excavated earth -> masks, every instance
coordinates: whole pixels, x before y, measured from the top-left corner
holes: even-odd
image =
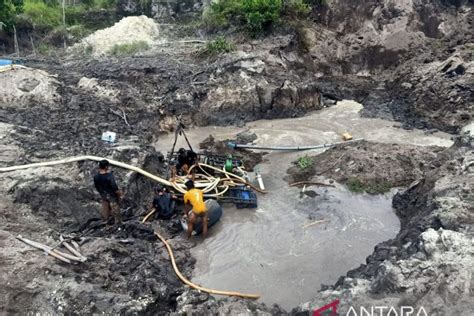
[[[314,299],[292,310],[293,314],[304,314],[335,299],[340,299],[340,310],[344,315],[351,307],[390,306],[425,307],[433,315],[471,315],[474,310],[472,303],[473,221],[472,215],[473,151],[472,127],[461,130],[471,122],[473,113],[472,2],[459,0],[413,1],[360,1],[338,0],[323,8],[315,8],[312,21],[296,33],[283,28],[265,38],[237,43],[237,50],[214,59],[197,59],[194,53],[199,44],[179,43],[155,46],[149,51],[134,57],[112,58],[93,58],[67,54],[60,59],[24,59],[29,68],[0,73],[0,166],[10,166],[87,154],[107,157],[139,166],[154,174],[162,174],[165,168],[164,157],[150,145],[160,140],[160,134],[174,130],[177,115],[187,125],[240,125],[253,120],[300,116],[332,105],[340,99],[353,99],[364,104],[362,115],[402,122],[404,127],[446,131],[455,135],[456,143],[449,149],[394,145],[365,142],[356,145],[339,146],[313,158],[314,166],[304,172],[290,168],[290,182],[316,175],[347,183],[354,177],[364,183],[385,181],[391,187],[406,187],[392,201],[401,222],[401,230],[395,238],[378,245],[363,265],[315,293]],[[91,161],[1,173],[0,272],[0,313],[88,313],[184,314],[199,313],[284,314],[283,309],[241,299],[219,300],[185,287],[173,273],[166,250],[152,232],[156,228],[168,238],[175,252],[177,263],[184,275],[190,277],[195,263],[189,251],[195,241],[185,241],[176,221],[141,224],[138,216],[148,211],[154,183],[139,175],[117,168],[113,171],[126,194],[123,206],[127,220],[124,226],[107,230],[100,222],[99,201],[91,180],[96,167]],[[61,235],[84,234],[78,241],[88,261],[80,264],[63,264],[15,239],[17,235],[53,246]],[[108,129],[120,135],[117,144],[107,145],[100,141],[100,135]],[[199,37],[201,33],[197,30],[184,39]],[[162,14],[179,14],[168,7]],[[177,39],[164,32],[171,42]]]
[[[302,168],[297,165],[288,170],[289,175],[287,179],[290,183],[305,181],[315,176],[327,177],[341,183],[354,185],[356,183],[363,188],[369,189],[369,193],[377,193],[377,188],[388,190],[392,188],[408,186],[414,181],[422,177],[425,171],[436,167],[431,163],[444,148],[434,146],[424,147],[409,145],[387,144],[362,141],[354,144],[343,144],[335,147],[318,155],[310,157],[312,163],[306,168]]]

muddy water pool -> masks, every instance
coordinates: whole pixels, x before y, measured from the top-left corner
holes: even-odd
[[[262,294],[261,301],[270,304],[277,303],[288,309],[310,299],[322,283],[331,284],[340,276],[363,263],[376,244],[394,237],[399,229],[399,221],[390,205],[394,192],[376,196],[352,193],[337,183],[334,188],[309,186],[304,189],[313,191],[312,197],[301,193],[301,188],[290,187],[283,179],[292,162],[305,153],[297,152],[272,152],[265,156],[265,162],[259,165],[268,194],[258,196],[258,209],[239,209],[225,204],[224,214],[220,222],[211,229],[207,239],[199,239],[192,253],[197,260],[192,281],[211,288]],[[189,129],[186,135],[195,146],[210,134],[219,139],[233,138],[237,133],[247,129],[257,134],[256,143],[260,145],[277,146],[313,145],[340,141],[340,135],[344,132],[351,132],[356,139],[363,136],[366,140],[389,143],[448,146],[452,143],[448,135],[441,133],[427,134],[419,130],[404,130],[396,123],[382,120],[361,118],[358,113],[363,106],[351,101],[343,101],[333,107],[310,114],[302,118],[258,121],[250,123],[243,127],[208,127]],[[165,152],[170,149],[175,136],[171,134],[161,138],[156,145],[157,149]],[[185,147],[184,139],[179,139],[177,147]],[[304,154],[317,154],[322,150],[313,150]],[[317,219],[325,222],[310,226]]]

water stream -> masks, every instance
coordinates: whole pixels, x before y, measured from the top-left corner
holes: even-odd
[[[376,244],[395,236],[399,229],[399,221],[390,205],[394,192],[384,195],[353,194],[339,184],[334,188],[310,187],[306,189],[316,191],[316,196],[312,197],[302,194],[298,188],[290,188],[283,179],[290,164],[303,153],[287,152],[273,152],[265,156],[265,162],[259,166],[269,194],[259,196],[259,205],[257,209],[238,209],[226,204],[221,222],[212,228],[207,239],[200,240],[192,252],[197,261],[192,281],[207,287],[228,290],[262,294],[261,301],[270,304],[277,303],[288,309],[308,300],[320,287],[321,283],[331,284],[348,271],[364,262]],[[257,144],[290,146],[320,144],[340,141],[340,135],[347,130],[357,137],[377,142],[449,146],[451,142],[448,135],[440,133],[428,135],[419,130],[408,131],[400,128],[396,123],[377,119],[366,119],[359,116],[360,104],[350,101],[343,101],[332,107],[300,118],[279,120],[266,120],[249,123],[244,128],[230,127],[208,127],[191,129],[186,133],[191,142],[196,145],[212,133],[217,139],[234,138],[236,133],[248,129],[258,135]],[[170,135],[161,138],[156,147],[165,153],[171,146],[174,136]],[[180,139],[176,147],[185,147],[184,140]],[[320,218],[324,223],[307,226]],[[313,150],[309,154],[316,154],[322,150]]]

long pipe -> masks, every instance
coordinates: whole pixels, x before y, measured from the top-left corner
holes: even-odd
[[[73,157],[52,161],[35,163],[17,166],[4,167],[0,167],[0,172],[7,172],[38,167],[46,167],[69,163],[87,160],[100,161],[107,158],[95,156],[86,155],[82,156]],[[114,160],[108,159],[110,164],[123,168],[134,171],[160,183],[167,186],[171,186],[181,193],[186,193],[185,189],[179,186],[180,185],[184,187],[184,183],[180,184],[168,181],[152,174],[140,168]],[[221,192],[214,194],[207,193],[216,188],[220,180],[221,179],[217,178],[207,185],[204,184],[204,191],[208,197],[216,197],[222,195],[228,190],[228,186],[224,187]],[[231,173],[228,173],[224,171],[206,164],[199,164],[231,176],[237,181],[248,184],[255,189],[255,187],[240,177]],[[256,191],[264,193],[260,190]]]
[[[44,167],[57,165],[87,160],[100,161],[107,158],[86,155],[82,156],[72,157],[64,159],[46,162],[35,163],[17,166],[5,167],[0,168],[0,172],[6,172],[25,169],[39,167]],[[116,166],[134,171],[152,179],[163,184],[167,186],[171,186],[170,182],[166,180],[156,176],[144,170],[134,166],[128,164],[113,160],[107,159],[109,163]]]
[[[238,144],[230,142],[227,143],[230,148],[256,149],[263,150],[278,150],[299,151],[306,150],[317,149],[336,146],[337,145],[351,143],[361,141],[363,140],[363,138],[360,138],[356,139],[342,142],[338,142],[334,143],[318,145],[310,146],[268,146],[250,145]]]
[[[252,294],[248,294],[236,292],[232,292],[224,291],[209,289],[202,287],[193,283],[184,277],[179,270],[176,264],[173,252],[168,242],[155,230],[155,235],[161,240],[166,247],[174,270],[179,279],[184,283],[189,286],[199,291],[206,292],[210,294],[230,296],[240,297],[243,298],[258,299],[261,295]]]

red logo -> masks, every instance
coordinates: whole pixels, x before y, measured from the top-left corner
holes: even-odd
[[[337,305],[338,305],[340,301],[337,299],[330,303],[320,308],[313,311],[313,316],[337,316]]]

